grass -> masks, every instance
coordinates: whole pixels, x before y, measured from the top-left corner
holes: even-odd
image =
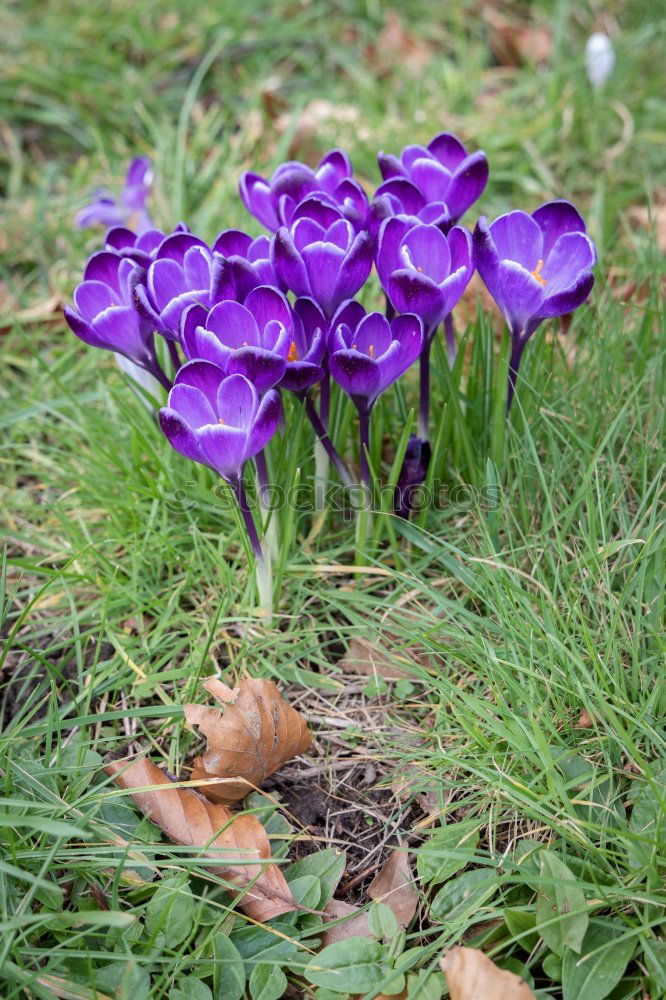
[[[603,12],[594,5],[534,3],[527,14],[550,29],[554,49],[546,66],[496,67],[491,52],[492,32],[473,4],[401,7],[410,39],[432,48],[429,67],[413,71],[405,52],[383,57],[377,38],[385,15],[379,3],[245,4],[192,12],[187,5],[35,3],[7,7],[2,16],[11,51],[0,93],[4,120],[0,175],[6,196],[3,256],[2,508],[7,538],[3,611],[0,854],[0,973],[3,997],[188,996],[230,996],[228,935],[251,970],[281,962],[299,996],[312,996],[301,971],[311,959],[307,925],[252,928],[193,852],[165,844],[99,771],[105,752],[140,747],[179,775],[197,742],[184,725],[182,706],[196,697],[199,678],[217,670],[274,677],[317,723],[314,789],[334,790],[332,810],[364,809],[369,845],[349,854],[349,871],[360,873],[365,850],[375,866],[399,831],[414,854],[421,904],[395,968],[408,971],[409,1000],[441,995],[442,981],[426,977],[444,947],[470,940],[525,977],[540,998],[666,997],[664,653],[664,416],[666,337],[662,257],[650,233],[632,227],[629,208],[653,201],[666,132],[659,67],[666,24],[648,4],[615,3],[617,66],[607,92],[593,99],[581,66],[584,40]],[[526,355],[518,399],[507,428],[495,418],[503,376],[501,343],[489,320],[468,303],[460,365],[450,374],[442,352],[434,355],[434,473],[449,501],[408,523],[376,516],[362,552],[354,552],[353,522],[331,514],[314,539],[309,511],[282,511],[279,614],[270,628],[255,615],[253,586],[235,521],[208,473],[173,454],[108,357],[82,348],[65,329],[54,303],[67,300],[98,235],[73,231],[72,216],[95,185],[118,182],[130,154],[145,150],[156,160],[156,213],[164,226],[184,216],[203,237],[246,222],[235,188],[242,169],[268,170],[292,149],[311,161],[334,142],[348,147],[361,179],[373,185],[375,151],[425,139],[448,126],[488,152],[492,180],[478,208],[489,215],[566,194],[582,207],[602,251],[595,294],[565,335],[554,323],[537,334]],[[408,680],[355,680],[341,671],[340,658],[353,635],[365,636],[413,665]],[[416,396],[409,378],[378,410],[372,465],[391,475],[383,441],[396,448]],[[270,460],[281,485],[312,476],[310,435],[301,421],[288,445],[277,441]],[[590,919],[582,967],[560,938],[586,913]],[[459,485],[501,489],[498,509],[460,501]],[[274,849],[303,850],[274,818]],[[581,986],[590,964],[607,971],[615,959],[622,966],[608,992],[599,969]],[[407,802],[389,791],[394,772],[411,777]],[[352,413],[338,399],[333,424],[341,440]],[[358,778],[369,759],[376,773],[372,788]],[[367,877],[348,898],[364,905]],[[143,856],[134,864],[118,834]],[[412,804],[428,792],[429,809]]]

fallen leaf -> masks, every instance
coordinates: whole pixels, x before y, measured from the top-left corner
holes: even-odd
[[[246,889],[239,902],[240,908],[250,917],[261,922],[298,908],[284,877],[276,865],[270,862],[270,844],[265,830],[256,817],[249,815],[233,815],[225,806],[209,802],[195,790],[182,787],[168,788],[170,780],[161,769],[147,759],[143,758],[128,765],[123,760],[108,760],[103,770],[121,787],[132,791],[132,798],[144,814],[161,829],[173,842],[191,847],[201,847],[205,856],[220,859],[220,867],[212,869],[241,890]]]
[[[224,709],[198,704],[185,705],[185,716],[188,723],[197,727],[207,740],[207,750],[193,762],[192,781],[214,778],[225,779],[218,784],[203,786],[202,792],[213,801],[229,804],[239,801],[289,759],[302,753],[310,744],[312,736],[303,717],[285,701],[273,681],[250,678],[242,679],[237,688],[231,689],[217,678],[210,678],[203,682],[204,688],[223,705]]]
[[[440,958],[440,966],[446,977],[450,993],[450,1000],[535,1000],[534,994],[527,984],[514,973],[498,968],[481,950],[465,947],[454,947]]]
[[[406,28],[400,14],[393,8],[387,8],[385,15],[384,24],[373,45],[369,46],[366,52],[366,60],[380,74],[391,72],[398,66],[414,76],[420,75],[430,63],[435,53],[432,45],[410,33]]]
[[[331,899],[323,911],[326,917],[331,921],[347,919],[340,923],[330,927],[321,935],[322,948],[339,941],[355,937],[372,937],[369,930],[367,913],[350,904],[340,900]]]
[[[594,726],[595,721],[586,710],[583,710],[576,724],[575,728],[589,728]]]
[[[490,28],[489,43],[494,56],[501,65],[511,67],[518,67],[526,63],[540,65],[548,62],[551,56],[553,43],[551,29],[544,23],[536,23],[520,18],[508,17],[489,4],[484,7],[482,12],[483,18]]]
[[[382,902],[390,908],[399,923],[405,928],[409,925],[416,911],[418,900],[418,894],[414,887],[414,881],[407,853],[400,849],[394,849],[380,871],[368,887],[368,894],[376,902]]]
[[[389,679],[397,679],[409,676],[408,671],[398,666],[392,656],[384,649],[364,638],[354,637],[349,643],[346,655],[339,665],[345,673],[367,676],[377,675]]]

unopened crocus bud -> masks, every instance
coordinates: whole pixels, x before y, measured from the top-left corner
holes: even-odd
[[[602,32],[595,32],[588,39],[585,52],[587,75],[594,89],[599,90],[604,86],[611,74],[615,63],[615,52],[609,36]]]

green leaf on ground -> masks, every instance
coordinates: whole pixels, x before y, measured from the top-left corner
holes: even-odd
[[[537,928],[548,947],[557,954],[562,956],[566,947],[579,954],[589,921],[585,896],[571,871],[554,852],[545,850],[540,853],[542,882],[537,896],[536,913]]]

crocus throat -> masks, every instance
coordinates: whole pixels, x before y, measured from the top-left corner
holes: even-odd
[[[298,360],[297,346],[294,340],[292,340],[289,349],[287,359],[290,363]]]
[[[373,344],[368,345],[368,354],[370,358],[374,360],[375,353],[375,349]]]
[[[539,259],[536,268],[530,272],[540,285],[544,286],[547,284],[547,280],[542,277],[541,272],[544,263],[543,259]]]

